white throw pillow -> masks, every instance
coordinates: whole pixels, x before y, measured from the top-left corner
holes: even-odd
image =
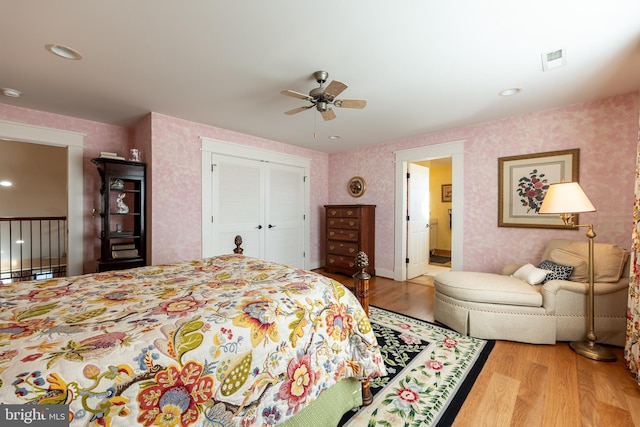
[[[511,276],[525,281],[531,285],[536,285],[542,283],[546,276],[550,271],[541,269],[536,267],[529,263],[522,266]]]

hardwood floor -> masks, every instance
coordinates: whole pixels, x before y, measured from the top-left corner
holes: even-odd
[[[595,361],[576,355],[565,342],[554,345],[534,345],[498,340],[493,350],[458,415],[453,425],[458,427],[477,426],[544,426],[603,426],[640,426],[640,388],[625,367],[622,348],[612,347],[619,360],[611,363]],[[434,290],[430,279],[421,278],[419,283],[395,281],[375,276],[370,282],[370,301],[372,305],[433,322],[433,306]],[[319,273],[329,276],[351,287],[352,278],[342,275],[326,274],[319,268]]]

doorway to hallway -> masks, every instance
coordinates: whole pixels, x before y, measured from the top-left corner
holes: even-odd
[[[451,156],[446,158],[434,159],[408,163],[407,184],[407,279],[412,279],[421,275],[431,275],[435,272],[450,269],[452,249],[451,243],[452,179]]]
[[[446,211],[444,225],[448,226],[446,217],[450,219],[451,241],[451,269],[462,269],[463,251],[462,243],[463,229],[462,217],[464,196],[463,173],[464,141],[456,141],[436,145],[421,147],[396,152],[396,182],[395,241],[394,280],[402,281],[407,280],[408,236],[408,202],[407,198],[408,188],[406,176],[410,163],[447,158],[451,159],[451,188],[455,189],[451,194],[451,200],[448,205],[444,204]],[[438,228],[440,225],[440,220],[438,220]]]

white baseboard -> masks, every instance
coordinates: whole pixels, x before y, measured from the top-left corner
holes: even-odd
[[[376,276],[384,277],[385,278],[392,279],[392,281],[394,277],[394,273],[393,270],[383,269],[377,268],[376,271]]]

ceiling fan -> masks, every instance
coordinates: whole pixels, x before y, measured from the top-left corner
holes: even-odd
[[[327,80],[328,76],[328,72],[324,71],[316,71],[313,75],[315,79],[320,85],[319,87],[311,90],[308,95],[290,90],[283,90],[280,94],[310,101],[311,105],[296,108],[285,112],[286,115],[292,115],[314,107],[320,112],[324,120],[327,121],[336,118],[335,113],[330,105],[341,108],[354,108],[361,109],[366,106],[366,100],[342,99],[335,98],[346,89],[347,85],[342,82],[335,80],[331,81],[325,88],[323,85]]]

